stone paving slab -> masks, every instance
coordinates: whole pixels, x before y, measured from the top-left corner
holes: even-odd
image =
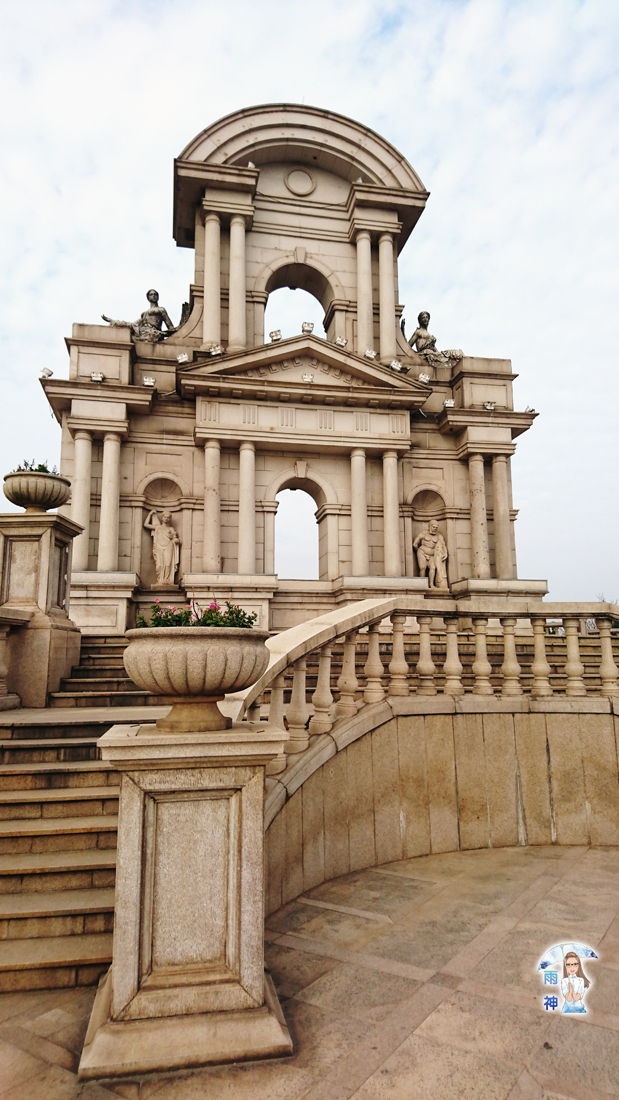
[[[227,1100],[606,1100],[619,1094],[619,849],[547,847],[483,850],[422,857],[351,874],[327,883],[290,903],[266,920],[266,957],[295,1041],[295,1056],[285,1060],[221,1067],[129,1082],[78,1083],[76,1072],[94,994],[93,988],[0,995],[0,1100]],[[585,967],[592,984],[587,996],[587,1014],[577,1019],[542,1009],[543,988],[535,968],[541,952],[556,942],[571,938],[592,945],[601,957]]]

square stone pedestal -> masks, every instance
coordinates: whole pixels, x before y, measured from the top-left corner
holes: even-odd
[[[194,734],[160,734],[154,725],[114,726],[99,742],[103,759],[122,772],[120,802],[113,963],[99,987],[79,1068],[81,1079],[113,1077],[292,1054],[292,1043],[270,980],[265,980],[263,949],[263,818],[265,765],[283,750],[286,732],[264,723],[235,723],[229,730]]]

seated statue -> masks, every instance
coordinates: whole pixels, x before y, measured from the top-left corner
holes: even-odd
[[[429,365],[434,367],[443,366],[451,367],[463,358],[463,353],[460,349],[440,351],[436,350],[436,338],[428,332],[428,325],[430,321],[430,314],[423,310],[418,317],[418,327],[408,341],[409,345],[416,350],[418,354],[424,358]]]
[[[139,319],[134,322],[128,322],[112,319],[102,314],[102,319],[112,326],[130,328],[134,340],[156,343],[166,338],[178,330],[173,325],[165,309],[158,304],[159,296],[157,290],[151,289],[145,294],[150,305],[148,309],[142,313]],[[167,332],[162,331],[164,323],[167,328]]]
[[[443,589],[448,590],[448,584],[445,565],[448,555],[444,537],[439,533],[438,523],[434,520],[429,520],[425,531],[421,532],[414,540],[412,547],[416,550],[420,576],[425,576],[427,569],[430,588]]]
[[[179,561],[179,553],[180,541],[176,531],[171,523],[171,513],[166,510],[162,512],[160,520],[156,511],[151,510],[144,523],[145,528],[150,529],[153,540],[153,551],[157,580],[157,586],[172,586]]]

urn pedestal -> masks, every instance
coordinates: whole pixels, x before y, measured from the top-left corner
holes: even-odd
[[[113,963],[99,985],[79,1069],[81,1079],[116,1077],[292,1054],[293,1046],[273,987],[263,968],[263,817],[265,765],[284,750],[285,732],[267,724],[243,722],[221,731],[165,734],[152,725],[114,726],[99,742],[102,758],[122,772],[120,804]]]

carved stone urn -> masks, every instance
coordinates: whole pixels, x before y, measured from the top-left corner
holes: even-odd
[[[69,479],[59,475],[35,471],[17,471],[5,475],[3,488],[4,494],[11,503],[24,507],[27,513],[43,513],[51,509],[62,506],[69,498],[71,491],[71,483]]]
[[[265,643],[269,635],[267,631],[228,627],[179,627],[136,628],[125,632],[129,642],[123,657],[125,667],[132,680],[144,691],[162,696],[161,701],[174,704],[167,717],[156,721],[157,728],[164,733],[178,733],[220,730],[229,728],[233,721],[223,715],[216,704],[229,692],[238,691],[255,683],[266,669],[270,655]]]

